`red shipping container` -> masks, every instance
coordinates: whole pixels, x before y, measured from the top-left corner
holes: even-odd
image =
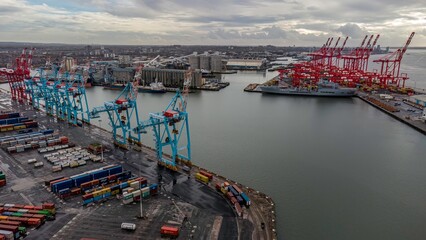
[[[0,212],[1,214],[4,210],[4,208],[2,207],[0,207]]]
[[[33,214],[23,214],[21,217],[31,218]]]
[[[92,198],[93,198],[93,194],[91,193],[87,194],[86,194],[82,196],[82,199],[85,200]]]
[[[53,203],[44,203],[42,206],[43,209],[54,209],[55,208],[55,204]]]
[[[170,110],[166,110],[168,111],[165,111],[163,115],[166,117],[171,118],[178,115],[178,112],[176,111]]]
[[[231,198],[235,196],[231,193],[233,192],[227,192],[227,195],[226,193],[228,200],[229,200],[233,199]]]
[[[109,176],[108,177],[108,181],[112,181],[117,179],[117,176],[115,175],[111,175]]]
[[[124,99],[117,99],[115,103],[120,105],[126,102],[128,102]]]
[[[26,205],[15,204],[14,207],[15,208],[19,209],[23,209],[25,206]]]
[[[28,213],[31,214],[38,214],[38,210],[29,210]]]
[[[8,220],[13,221],[20,221],[23,219],[19,217],[14,217],[10,216],[9,215]]]
[[[81,189],[79,188],[75,188],[71,190],[71,194],[74,195],[79,195],[81,193]]]
[[[150,189],[150,194],[151,196],[159,194],[158,193],[158,187],[154,189]]]
[[[179,228],[170,226],[168,226],[165,225],[161,227],[160,231],[161,235],[168,236],[178,237],[179,233]]]
[[[36,206],[35,205],[34,210],[43,210],[42,206]]]
[[[28,205],[24,206],[24,210],[25,209],[31,210],[34,209],[34,206],[31,206]]]
[[[91,187],[92,185],[92,183],[90,182],[85,182],[87,183],[83,183],[79,186],[83,189],[87,189]]]
[[[0,240],[6,240],[6,237],[4,235],[0,234]]]
[[[202,170],[201,169],[199,173],[207,177],[211,180],[213,179],[213,174],[207,172]]]
[[[233,187],[239,194],[243,193],[243,192],[238,186],[234,185],[232,185]]]
[[[18,226],[4,225],[0,225],[0,229],[2,230],[13,231],[11,232],[16,233],[18,230]]]
[[[38,219],[42,221],[42,223],[45,219],[45,215],[41,214],[33,214],[31,219]]]
[[[0,221],[0,225],[7,225],[16,226],[20,226],[21,224],[21,222],[17,221],[1,220]]]
[[[31,226],[37,226],[41,224],[41,220],[36,218],[32,218],[28,219],[28,220],[27,224]]]
[[[6,180],[0,180],[0,187],[2,187],[6,185]]]

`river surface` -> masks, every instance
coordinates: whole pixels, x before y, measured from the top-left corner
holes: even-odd
[[[426,137],[418,132],[356,98],[340,99],[275,96],[243,92],[243,88],[249,83],[267,81],[277,73],[240,72],[232,75],[223,75],[223,80],[231,82],[230,86],[218,92],[204,91],[190,94],[188,102],[193,158],[194,163],[270,195],[276,203],[277,227],[279,239],[384,239],[391,240],[412,239],[426,240]],[[409,51],[401,70],[412,76],[409,85],[426,88],[425,71],[425,61],[426,51]],[[174,94],[170,93],[160,94],[138,93],[139,115],[145,120],[149,113],[163,110]],[[114,99],[119,92],[96,87],[87,90],[90,107],[101,106],[104,101]],[[93,123],[108,129],[107,117],[103,114],[101,123],[96,118]],[[147,133],[143,138],[144,143],[152,146],[152,135]]]

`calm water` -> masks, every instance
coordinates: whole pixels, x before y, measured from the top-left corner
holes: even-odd
[[[426,239],[426,147],[426,137],[370,106],[358,99],[334,99],[273,96],[243,92],[243,88],[250,82],[262,82],[272,77],[273,73],[244,72],[237,74],[224,76],[224,80],[231,82],[230,86],[219,92],[198,92],[190,95],[188,106],[190,117],[193,157],[195,163],[266,193],[276,201],[279,239]],[[172,93],[161,95],[139,93],[138,101],[141,116],[146,117],[149,112],[162,110],[172,97]],[[424,74],[425,64],[422,56],[426,56],[424,52],[411,52],[406,59],[407,72],[411,71],[412,79],[417,76],[417,86],[426,86],[426,81],[419,78]],[[91,107],[102,105],[103,101],[113,99],[119,92],[97,88],[87,89]],[[147,144],[152,145],[150,133],[143,141]],[[105,117],[101,127],[108,127]]]

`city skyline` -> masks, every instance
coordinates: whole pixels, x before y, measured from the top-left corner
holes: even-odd
[[[187,45],[261,45],[294,46],[318,46],[324,44],[328,37],[350,36],[347,46],[358,46],[365,34],[381,34],[378,44],[382,46],[402,46],[411,32],[416,31],[411,47],[426,46],[426,8],[420,1],[410,0],[406,1],[382,0],[372,2],[364,0],[355,2],[346,0],[318,2],[310,0],[297,1],[275,0],[262,1],[244,0],[229,1],[181,0],[174,1],[154,0],[141,1],[133,0],[110,0],[106,1],[96,0],[79,0],[66,2],[50,0],[2,0],[0,4],[0,25],[2,32],[0,42],[21,42],[83,44],[158,45],[182,44]]]

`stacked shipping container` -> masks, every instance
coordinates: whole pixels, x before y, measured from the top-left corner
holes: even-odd
[[[46,219],[51,220],[55,214],[55,205],[52,203],[46,203],[41,206],[34,206],[14,204],[0,204],[0,234],[5,236],[6,239],[18,239],[26,233],[26,227],[37,227],[44,223]]]
[[[38,127],[38,123],[35,121],[26,117],[20,117],[20,113],[7,113],[3,114],[0,114],[0,131],[3,132],[17,130],[32,128]]]
[[[247,195],[236,185],[231,185],[227,182],[225,182],[221,184],[216,184],[216,189],[224,194],[234,207],[238,215],[238,216],[242,217],[242,210],[241,206],[243,205],[248,208],[251,204],[251,202]]]
[[[0,187],[2,187],[6,185],[6,178],[5,174],[1,171],[0,172]]]

